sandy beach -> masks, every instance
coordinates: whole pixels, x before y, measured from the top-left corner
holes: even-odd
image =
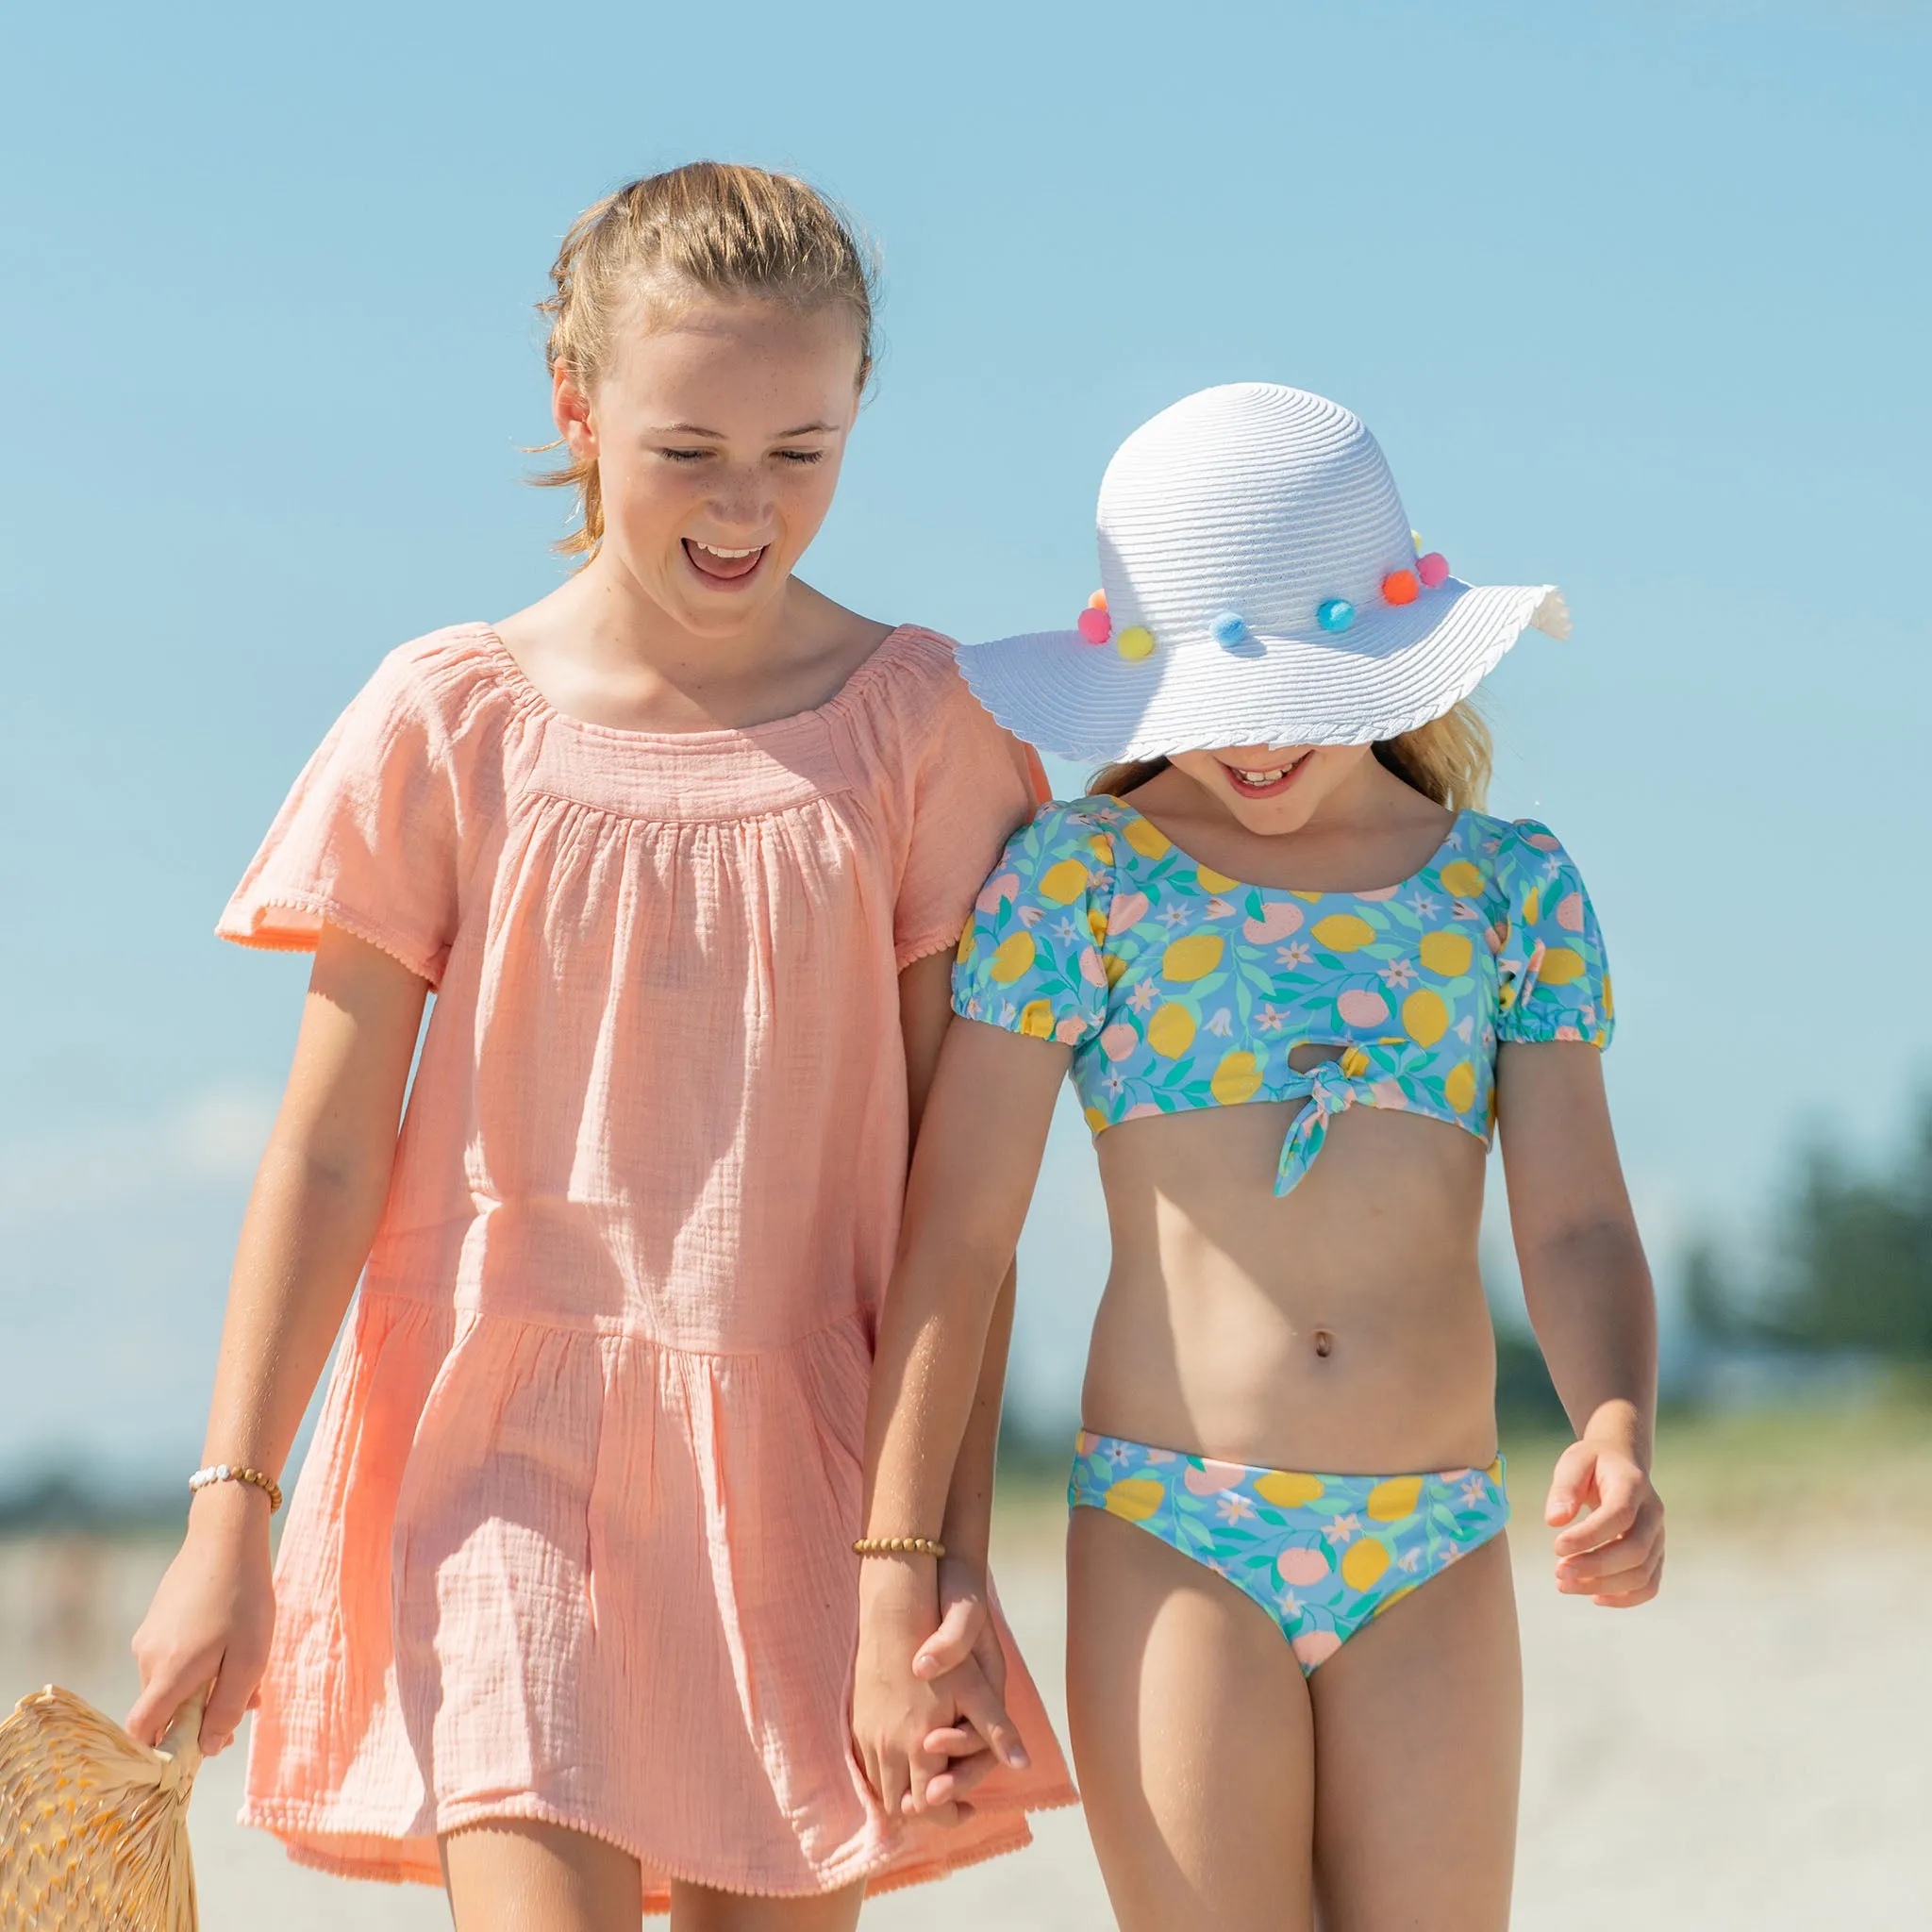
[[[1801,1528],[1780,1529],[1757,1507],[1728,1525],[1720,1506],[1678,1525],[1663,1599],[1637,1614],[1613,1615],[1557,1596],[1548,1584],[1543,1532],[1520,1519],[1514,1535],[1529,1711],[1515,1925],[1572,1932],[1706,1932],[1724,1926],[1791,1932],[1854,1924],[1878,1932],[1915,1932],[1932,1923],[1932,1667],[1925,1653],[1932,1589],[1932,1523],[1895,1507],[1835,1523],[1808,1503]],[[125,1645],[167,1554],[160,1544],[36,1538],[0,1543],[0,1688],[8,1699],[49,1678],[66,1682],[119,1715],[134,1687]],[[205,1768],[192,1820],[207,1932],[321,1932],[344,1925],[413,1932],[449,1924],[441,1895],[425,1890],[344,1883],[291,1866],[273,1840],[233,1824],[242,1771],[240,1748]],[[945,1932],[992,1924],[1044,1932],[1095,1932],[1112,1923],[1078,1813],[1040,1818],[1036,1846],[934,1887],[885,1896],[867,1910],[868,1926]],[[1003,1594],[1023,1644],[1058,1715],[1062,1602],[1056,1511],[1036,1496],[1005,1512],[998,1559]]]

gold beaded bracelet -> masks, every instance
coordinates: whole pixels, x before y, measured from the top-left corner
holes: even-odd
[[[264,1472],[253,1468],[225,1464],[205,1467],[195,1472],[189,1480],[190,1491],[196,1491],[214,1484],[232,1480],[251,1484],[261,1490],[268,1497],[272,1515],[279,1510],[283,1502],[283,1493],[279,1485]]]
[[[877,1556],[913,1554],[942,1559],[946,1553],[944,1544],[937,1540],[921,1537],[892,1537],[889,1538],[860,1538],[851,1547],[860,1557]]]

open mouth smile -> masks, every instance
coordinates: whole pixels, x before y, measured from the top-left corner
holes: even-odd
[[[1262,799],[1279,795],[1290,788],[1310,755],[1305,750],[1291,758],[1265,765],[1238,767],[1219,758],[1231,790],[1239,796],[1251,799]]]
[[[757,573],[769,545],[737,548],[708,544],[686,537],[682,546],[692,570],[708,584],[720,587],[744,582]]]

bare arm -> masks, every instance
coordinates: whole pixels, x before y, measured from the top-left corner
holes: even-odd
[[[1612,1607],[1630,1607],[1657,1594],[1663,1557],[1663,1509],[1650,1480],[1657,1389],[1657,1321],[1651,1279],[1617,1157],[1597,1050],[1583,1042],[1505,1044],[1499,1057],[1498,1100],[1511,1216],[1528,1312],[1578,1440],[1558,1462],[1545,1514],[1552,1524],[1567,1524],[1556,1541],[1558,1588]]]
[[[387,1196],[402,1103],[427,991],[425,983],[379,949],[329,927],[320,937],[288,1088],[252,1191],[238,1246],[203,1458],[280,1473],[359,1276]],[[157,1740],[187,1697],[214,1679],[201,1731],[206,1750],[225,1747],[253,1698],[267,1655],[275,1610],[268,1578],[269,1514],[266,1496],[248,1484],[223,1483],[199,1491],[191,1502],[187,1537],[133,1642],[143,1682],[126,1726],[142,1742]]]
[[[981,1360],[980,1374],[970,1419],[961,1439],[941,1535],[951,1556],[983,1574],[989,1541],[1001,1407],[1016,1288],[1016,1270],[1009,1264],[1000,1287]],[[907,1059],[910,1128],[915,1149],[941,1049],[952,1020],[950,997],[952,955],[944,952],[915,962],[900,974],[901,1015]]]
[[[867,1432],[866,1533],[937,1537],[946,1523],[963,1446],[980,1403],[1001,1284],[1008,1274],[1068,1059],[1067,1048],[964,1022],[948,1029],[912,1165],[898,1260],[885,1307],[874,1369]],[[921,1741],[956,1716],[940,1684],[928,1688],[911,1675],[910,1659],[939,1622],[937,1577],[928,1558],[871,1560],[861,1567],[861,1641],[854,1709],[855,1736],[874,1787],[890,1812],[941,1767]]]

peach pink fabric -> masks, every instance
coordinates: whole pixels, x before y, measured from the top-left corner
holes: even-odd
[[[978,1819],[952,1835],[885,1821],[847,1745],[863,1419],[874,1324],[895,1245],[908,1134],[896,973],[956,940],[985,871],[1038,797],[1038,765],[970,699],[942,638],[901,628],[823,708],[747,730],[669,736],[600,728],[556,712],[484,625],[408,644],[386,660],[306,768],[218,927],[244,945],[307,948],[326,921],[385,948],[437,989],[386,1210],[279,1549],[279,1621],[255,1732],[243,1820],[280,1835],[295,1857],[344,1873],[437,1881],[436,1834],[482,1818],[547,1819],[609,1839],[641,1859],[647,1908],[662,1908],[672,1876],[769,1895],[909,1882],[1027,1842],[1024,1810],[1074,1797],[1036,1692],[1009,1642],[1012,1703],[1036,1767],[985,1787]]]

